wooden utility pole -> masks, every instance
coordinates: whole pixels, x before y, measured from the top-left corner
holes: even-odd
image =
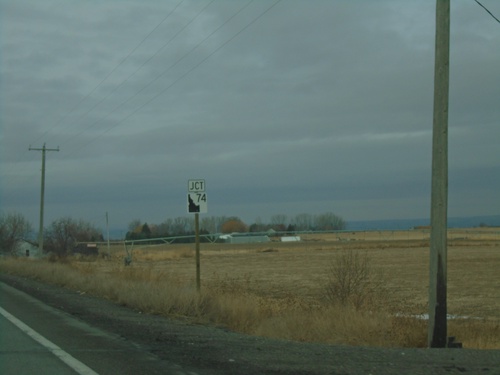
[[[195,213],[195,241],[196,263],[196,283],[197,291],[199,292],[201,288],[200,265],[200,248],[199,227],[199,213]]]
[[[432,348],[442,348],[447,346],[447,210],[448,188],[448,119],[449,85],[449,49],[450,27],[450,0],[436,0],[435,69],[434,90],[433,132],[432,159],[431,222],[430,251],[429,313],[428,336],[428,346]]]
[[[108,256],[110,253],[110,242],[109,227],[109,223],[108,212],[106,212],[106,221],[107,239],[107,246]]]
[[[43,231],[44,204],[45,177],[45,163],[46,151],[59,151],[59,148],[55,149],[47,149],[45,143],[42,148],[35,148],[29,147],[29,151],[42,151],[42,159],[41,182],[41,188],[40,211],[39,226],[38,241],[39,249],[40,253],[43,253],[43,242],[44,238]]]

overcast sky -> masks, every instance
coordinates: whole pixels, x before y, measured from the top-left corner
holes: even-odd
[[[38,228],[42,152],[28,151],[28,147],[60,149],[46,153],[45,224],[64,216],[87,220],[101,226],[108,211],[111,227],[125,227],[135,218],[152,224],[187,214],[187,180],[205,178],[209,216],[237,215],[250,224],[259,216],[265,223],[272,215],[335,212],[347,221],[430,217],[430,199],[435,21],[435,0],[319,1],[170,0],[104,0],[96,1],[38,0],[0,0],[0,71],[1,211],[22,213]],[[451,37],[449,139],[449,216],[500,215],[500,24],[473,0],[452,0]],[[482,4],[500,18],[500,1],[482,0]]]

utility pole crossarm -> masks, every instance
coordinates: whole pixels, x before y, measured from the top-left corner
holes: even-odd
[[[29,150],[30,151],[58,151],[56,152],[60,151],[59,147],[58,147],[54,149],[46,148],[44,143],[44,146],[41,148],[32,148],[30,145]]]
[[[46,148],[45,142],[42,148],[35,148],[29,147],[29,151],[42,151],[42,159],[41,182],[41,188],[40,211],[40,215],[39,230],[38,239],[39,251],[43,253],[43,224],[44,204],[44,200],[45,178],[45,163],[46,151],[59,151],[59,147],[55,149]]]

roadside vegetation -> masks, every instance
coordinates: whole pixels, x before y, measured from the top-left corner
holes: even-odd
[[[240,333],[308,342],[387,347],[426,347],[427,322],[417,316],[424,313],[426,308],[394,295],[393,290],[387,286],[387,276],[378,271],[367,251],[343,250],[332,252],[323,261],[325,277],[313,281],[320,293],[313,298],[289,290],[279,294],[266,290],[266,285],[249,274],[232,275],[215,272],[205,278],[201,292],[197,292],[191,279],[172,271],[176,266],[187,262],[192,263],[193,252],[185,247],[162,252],[157,252],[138,249],[135,253],[135,262],[130,266],[123,266],[121,254],[113,251],[110,258],[92,257],[52,257],[36,261],[19,258],[8,258],[0,261],[0,272],[28,277],[74,290],[81,294],[88,294],[108,299],[125,306],[147,313],[183,319],[198,323],[220,325]],[[469,318],[449,321],[449,336],[455,336],[467,348],[500,349],[500,319],[483,319]],[[238,259],[238,253],[221,253],[206,255],[207,259],[221,257]],[[268,256],[260,250],[249,250],[248,255]],[[275,256],[287,256],[286,250],[275,251]],[[291,262],[295,251],[288,249]]]
[[[213,243],[202,245],[202,289],[197,293],[194,281],[194,247],[189,244],[146,245],[124,249],[124,243],[102,248],[98,257],[72,255],[77,243],[104,241],[102,233],[90,223],[66,217],[55,220],[45,231],[47,255],[40,259],[24,258],[14,244],[19,241],[34,237],[32,226],[20,214],[0,215],[0,272],[27,277],[74,290],[81,294],[98,296],[143,312],[190,320],[197,323],[219,325],[241,333],[308,342],[390,347],[425,347],[427,340],[426,304],[428,271],[428,227],[408,231],[334,232],[324,234],[302,233],[300,242],[283,243],[276,239],[265,244],[240,245]],[[448,336],[454,336],[467,348],[500,349],[500,285],[497,273],[500,265],[499,231],[482,227],[476,230],[449,232],[449,311],[456,317],[448,322]],[[218,233],[272,231],[337,230],[345,228],[345,222],[331,212],[316,216],[301,214],[289,219],[284,215],[275,215],[267,225],[258,220],[249,227],[237,217],[206,217],[200,226],[208,233]],[[157,225],[134,220],[129,227],[127,238],[135,239],[187,234],[191,231],[192,219],[176,218]],[[127,255],[127,267],[124,262],[125,250]]]

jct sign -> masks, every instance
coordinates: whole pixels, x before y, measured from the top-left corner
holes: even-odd
[[[205,190],[205,180],[201,179],[199,180],[188,180],[188,192],[204,192]]]

